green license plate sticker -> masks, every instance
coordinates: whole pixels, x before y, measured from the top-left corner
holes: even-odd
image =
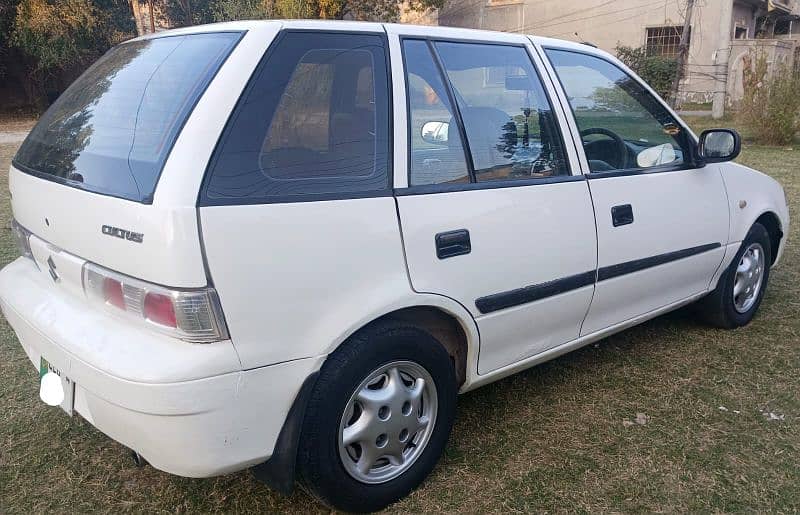
[[[49,364],[47,360],[43,357],[40,357],[40,364],[39,375],[40,381],[49,370]]]

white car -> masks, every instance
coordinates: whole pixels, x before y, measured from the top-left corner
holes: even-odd
[[[290,490],[296,477],[329,506],[356,511],[379,509],[411,492],[431,472],[444,447],[456,413],[456,396],[694,301],[715,325],[730,328],[746,325],[756,313],[788,232],[788,212],[782,187],[768,176],[730,162],[740,151],[739,135],[726,129],[706,131],[698,138],[653,91],[613,56],[587,45],[507,33],[354,22],[258,21],[191,27],[138,38],[115,47],[88,70],[47,111],[17,153],[9,174],[15,228],[23,255],[0,271],[1,308],[41,376],[41,398],[83,418],[164,472],[203,478],[255,466],[256,474],[280,491]]]

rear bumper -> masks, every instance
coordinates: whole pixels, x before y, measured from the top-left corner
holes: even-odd
[[[283,423],[304,380],[319,368],[323,358],[309,358],[243,371],[230,341],[205,345],[184,343],[131,325],[109,314],[93,310],[81,298],[60,290],[28,259],[20,258],[0,271],[0,307],[17,335],[27,355],[37,369],[42,355],[75,383],[74,410],[105,434],[139,453],[155,468],[181,476],[206,477],[235,471],[264,461],[272,455]]]

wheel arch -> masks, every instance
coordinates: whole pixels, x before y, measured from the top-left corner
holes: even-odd
[[[765,227],[769,235],[771,250],[771,261],[770,265],[774,264],[778,256],[780,246],[784,233],[783,233],[780,219],[777,214],[771,211],[764,211],[753,223],[758,223]]]
[[[414,324],[431,333],[444,346],[454,363],[458,387],[462,390],[471,383],[476,375],[479,335],[476,323],[464,306],[447,297],[431,294],[418,294],[382,310],[352,325],[327,351],[328,355],[333,352],[353,334],[373,324],[388,320]],[[301,430],[309,397],[318,377],[318,371],[307,378],[297,395],[281,431],[272,458],[252,469],[255,477],[279,492],[290,493],[294,486],[297,454]]]
[[[445,296],[430,294],[418,294],[410,298],[380,310],[350,326],[348,330],[333,342],[327,351],[329,355],[355,333],[373,324],[385,321],[393,321],[411,324],[429,332],[433,336],[444,346],[453,361],[459,388],[470,382],[477,360],[479,345],[479,333],[475,321],[466,308],[456,301]]]

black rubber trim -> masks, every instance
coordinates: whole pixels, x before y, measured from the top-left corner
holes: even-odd
[[[394,190],[395,196],[402,196],[456,192],[462,191],[483,190],[506,188],[519,188],[531,186],[583,181],[587,179],[582,175],[561,175],[559,176],[523,179],[515,179],[491,181],[474,183],[442,184],[419,185],[402,188],[398,188]]]
[[[721,243],[712,243],[671,252],[649,257],[600,268],[598,271],[598,282],[617,277],[642,270],[682,259],[713,250],[721,247]]]
[[[296,461],[299,442],[306,409],[311,393],[320,372],[313,372],[303,383],[288,413],[278,437],[272,456],[265,462],[252,468],[254,476],[274,490],[287,495],[294,489]]]
[[[489,313],[540,300],[594,284],[596,278],[598,282],[643,270],[710,251],[721,247],[721,243],[712,243],[680,250],[600,268],[596,271],[589,271],[539,284],[494,294],[479,298],[475,302],[477,309],[483,314]]]
[[[594,284],[596,272],[593,270],[540,284],[525,287],[505,292],[494,294],[477,299],[475,303],[479,311],[484,314],[532,302],[580,288]]]
[[[589,179],[602,179],[619,177],[636,176],[685,171],[692,171],[701,169],[706,164],[697,164],[685,163],[680,165],[668,166],[658,166],[647,168],[632,168],[628,169],[591,172],[584,174]]]

